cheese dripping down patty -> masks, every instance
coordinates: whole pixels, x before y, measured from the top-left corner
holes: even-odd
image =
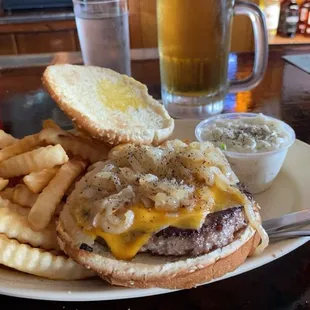
[[[193,142],[188,145],[178,140],[173,140],[160,147],[140,146],[129,144],[118,146],[111,150],[108,161],[97,163],[89,173],[77,183],[75,190],[68,200],[70,211],[77,223],[94,241],[98,236],[104,239],[112,254],[119,259],[132,259],[156,232],[170,226],[182,229],[201,229],[207,214],[218,211],[238,205],[244,206],[249,222],[258,232],[262,237],[261,250],[269,243],[261,226],[254,213],[252,203],[236,186],[238,180],[221,151],[209,143],[203,143]]]

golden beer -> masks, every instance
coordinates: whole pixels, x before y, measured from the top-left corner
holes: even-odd
[[[231,23],[233,12],[233,0],[157,0],[158,31],[159,41],[159,48],[161,72],[161,82],[166,92],[179,96],[206,96],[214,98],[223,99],[228,87],[228,80],[227,75],[231,33]]]

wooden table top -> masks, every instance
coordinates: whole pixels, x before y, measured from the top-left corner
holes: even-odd
[[[8,302],[10,306],[24,307],[34,309],[82,309],[106,309],[127,310],[146,309],[150,310],[221,309],[310,309],[310,261],[310,244],[307,243],[294,251],[268,264],[238,276],[194,289],[151,297],[114,301],[78,303],[50,302],[15,298],[0,295],[0,303]],[[249,111],[260,112],[283,119],[295,129],[297,138],[310,144],[310,75],[282,59],[282,55],[292,53],[310,53],[310,45],[296,50],[275,49],[270,51],[268,69],[262,83],[255,89],[251,91],[227,95],[225,103],[225,112],[232,111],[244,112]],[[22,68],[4,69],[0,70],[0,125],[6,130],[19,137],[38,131],[41,127],[41,119],[51,117],[55,111],[55,104],[42,88],[41,81],[41,74],[46,66],[32,66]],[[132,61],[132,76],[148,85],[151,94],[156,98],[160,98],[160,81],[158,60]],[[231,55],[229,74],[231,78],[235,77],[242,78],[250,74],[253,62],[253,54],[243,54],[241,55]],[[70,57],[66,59],[70,62]]]

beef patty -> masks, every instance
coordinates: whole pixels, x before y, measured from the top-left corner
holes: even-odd
[[[182,256],[180,255],[195,256],[205,254],[211,251],[225,246],[233,241],[236,233],[247,226],[245,218],[243,207],[235,207],[210,214],[206,218],[204,225],[198,230],[185,230],[169,227],[152,236],[148,243],[141,248],[140,252],[150,252],[153,254],[169,256]]]
[[[218,248],[224,247],[233,241],[236,234],[247,226],[246,218],[242,206],[237,206],[225,210],[212,213],[206,216],[205,222],[199,230],[181,229],[170,227],[164,229],[153,235],[148,242],[141,248],[139,252],[148,252],[155,255],[168,256],[180,256],[184,255],[193,257],[207,253]],[[238,184],[239,189],[250,199],[253,199],[253,197],[242,184]],[[99,237],[95,240],[106,246],[105,241]]]
[[[196,256],[204,254],[227,245],[233,241],[236,233],[247,226],[245,217],[242,206],[238,206],[236,207],[209,214],[206,218],[204,225],[198,230],[187,230],[170,227],[160,231],[151,238],[148,243],[141,248],[140,252],[150,252],[157,255],[176,256],[186,255],[189,256]],[[243,184],[239,183],[238,187],[249,199],[253,199],[253,196],[247,190]]]

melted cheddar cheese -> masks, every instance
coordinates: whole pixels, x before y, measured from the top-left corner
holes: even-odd
[[[130,259],[135,256],[142,246],[147,243],[151,236],[156,232],[166,227],[171,226],[186,229],[198,229],[201,225],[205,217],[208,210],[197,206],[194,210],[190,212],[185,209],[180,210],[177,214],[170,213],[152,208],[148,209],[141,205],[137,205],[130,208],[134,213],[135,217],[133,225],[124,233],[118,235],[104,232],[97,229],[92,231],[95,235],[103,238],[110,249],[113,255],[119,259]]]
[[[233,206],[243,204],[242,195],[238,195],[236,191],[235,193],[220,190],[216,186],[212,188],[202,188],[196,191],[196,196],[200,199],[207,200],[213,197],[213,204],[209,205],[197,203],[196,207],[191,210],[184,208],[179,209],[177,213],[168,212],[154,208],[147,208],[142,205],[137,205],[127,208],[134,212],[134,223],[127,231],[121,234],[113,234],[105,232],[99,229],[94,228],[90,230],[84,230],[84,232],[92,236],[94,239],[98,236],[104,239],[112,254],[118,259],[128,260],[133,258],[139,251],[149,240],[153,234],[169,226],[184,229],[199,229],[204,222],[207,214],[213,212],[220,211]],[[82,227],[84,220],[82,216],[78,216],[77,221]],[[79,211],[75,214],[81,214]]]

